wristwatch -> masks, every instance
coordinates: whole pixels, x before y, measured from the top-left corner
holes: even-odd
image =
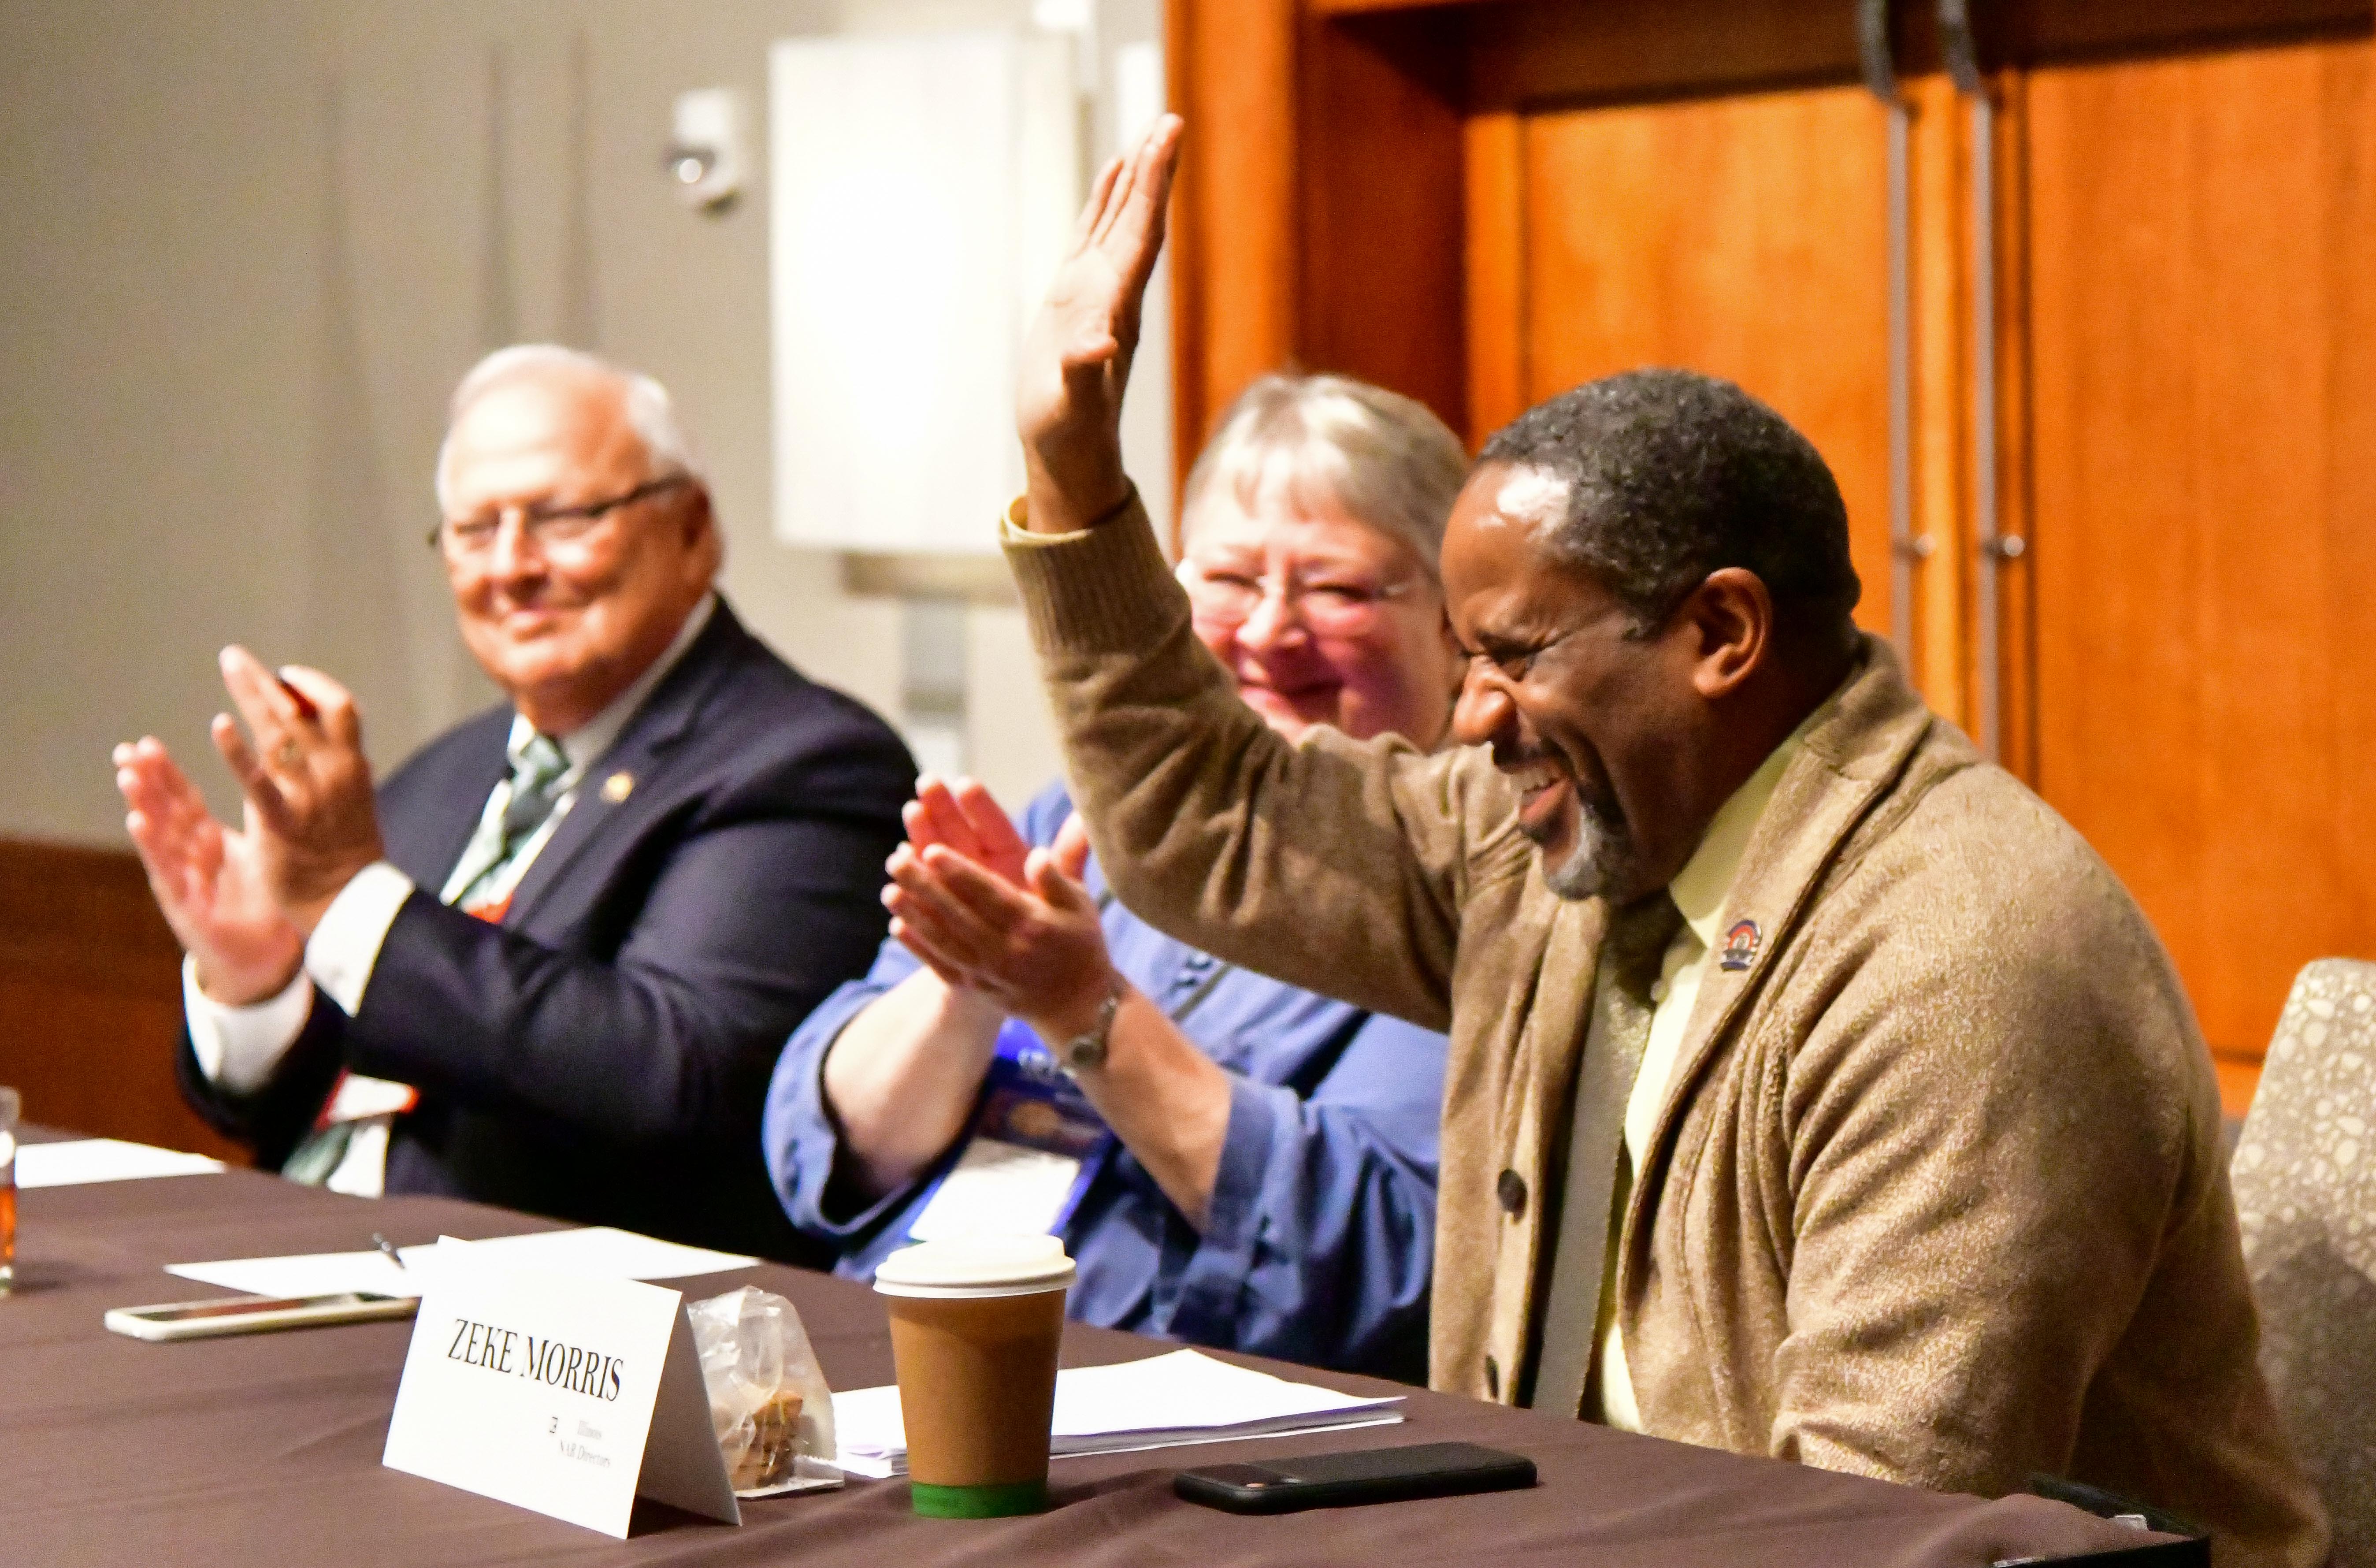
[[[1099,1006],[1094,1021],[1088,1029],[1063,1041],[1056,1049],[1054,1054],[1058,1066],[1068,1077],[1076,1076],[1079,1072],[1103,1066],[1109,1054],[1111,1029],[1123,994],[1123,985],[1117,980]]]

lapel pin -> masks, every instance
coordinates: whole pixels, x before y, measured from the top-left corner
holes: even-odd
[[[606,802],[616,805],[627,800],[635,786],[635,777],[629,772],[622,770],[612,774],[604,780],[600,791],[601,797]]]
[[[1761,935],[1760,929],[1754,921],[1744,919],[1735,923],[1727,932],[1720,954],[1720,968],[1727,971],[1742,971],[1748,969],[1756,954]]]

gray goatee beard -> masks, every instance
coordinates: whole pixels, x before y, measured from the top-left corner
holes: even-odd
[[[1576,844],[1561,864],[1545,867],[1546,883],[1553,893],[1563,899],[1581,900],[1631,891],[1638,880],[1639,852],[1628,823],[1608,809],[1578,794]]]

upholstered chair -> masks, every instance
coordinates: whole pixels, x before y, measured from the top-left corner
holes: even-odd
[[[2376,1568],[2376,963],[2330,958],[2310,964],[2299,975],[2280,1021],[2231,1165],[2243,1244],[2262,1316],[2263,1362],[2290,1433],[2332,1515],[2338,1565]]]

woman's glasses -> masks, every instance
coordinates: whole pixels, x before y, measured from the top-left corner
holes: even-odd
[[[1320,635],[1348,635],[1369,628],[1384,603],[1410,591],[1417,580],[1408,578],[1376,586],[1354,578],[1329,575],[1308,580],[1277,576],[1259,576],[1224,567],[1189,562],[1180,573],[1195,619],[1213,627],[1235,627],[1249,620],[1263,602],[1276,592],[1285,613],[1296,617],[1310,630]]]

